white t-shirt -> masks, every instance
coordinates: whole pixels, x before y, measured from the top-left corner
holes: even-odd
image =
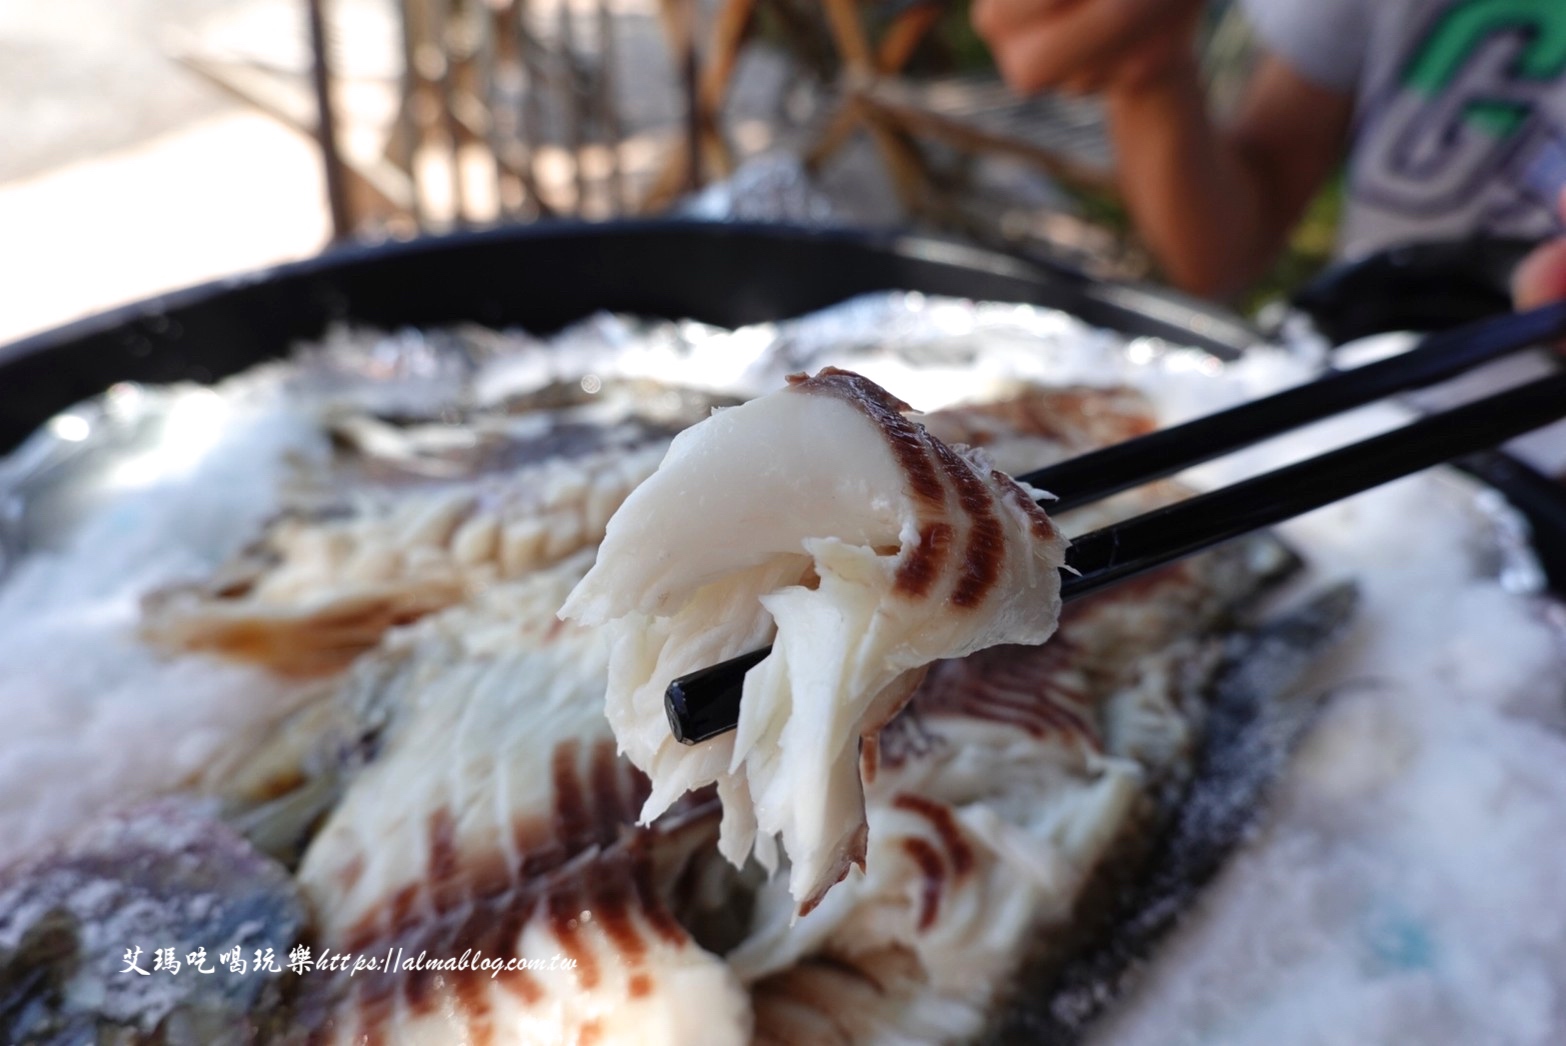
[[[1354,134],[1348,169],[1349,193],[1339,237],[1340,253],[1354,255],[1409,241],[1460,238],[1476,232],[1538,239],[1560,229],[1555,204],[1566,181],[1566,0],[1243,0],[1261,42],[1309,80],[1355,96]]]

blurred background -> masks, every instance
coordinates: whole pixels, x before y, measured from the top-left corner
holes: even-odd
[[[0,4],[0,341],[9,340],[127,300],[316,253],[334,241],[382,239],[505,221],[646,216],[668,213],[881,225],[900,224],[1067,261],[1102,274],[1153,276],[1113,193],[1113,161],[1093,100],[1010,95],[969,25],[967,0],[59,0],[11,3]],[[1237,16],[1215,5],[1203,48],[1219,105],[1247,71],[1249,40]],[[1308,274],[1330,251],[1334,200],[1330,193],[1261,297]]]

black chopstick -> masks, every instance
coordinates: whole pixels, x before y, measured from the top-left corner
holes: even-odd
[[[1424,387],[1453,377],[1476,366],[1566,334],[1566,301],[1523,312],[1483,321],[1428,336],[1408,352],[1347,371],[1341,371],[1248,403],[1119,444],[1112,445],[1019,477],[1021,481],[1058,496],[1048,507],[1052,513],[1059,513],[1163,477],[1392,394]]]
[[[1559,373],[1411,423],[1384,434],[1095,531],[1073,541],[1066,562],[1077,574],[1063,571],[1062,598],[1076,599],[1113,583],[1448,460],[1488,448],[1566,416],[1566,373]],[[665,704],[673,734],[681,743],[696,744],[735,727],[745,673],[769,653],[764,648],[681,677],[667,687]]]

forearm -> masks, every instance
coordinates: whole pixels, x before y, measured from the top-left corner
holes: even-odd
[[[1236,135],[1215,126],[1208,113],[1206,97],[1194,67],[1166,73],[1154,83],[1111,90],[1109,104],[1121,190],[1140,232],[1173,284],[1209,298],[1232,295],[1258,276],[1276,254],[1294,217],[1267,184],[1265,175]]]

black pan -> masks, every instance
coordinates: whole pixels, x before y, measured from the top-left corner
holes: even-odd
[[[867,292],[894,289],[1061,308],[1089,322],[1135,336],[1159,336],[1231,358],[1262,337],[1251,325],[1216,307],[1149,286],[1100,281],[1060,266],[910,235],[660,220],[609,224],[557,224],[511,227],[380,245],[340,248],[302,262],[150,299],[0,347],[0,454],[12,448],[49,417],[120,382],[212,381],[287,352],[294,342],[319,336],[330,322],[347,320],[384,328],[470,321],[546,333],[602,309],[732,326],[791,317]],[[1394,261],[1353,270],[1303,300],[1326,330],[1353,337],[1409,318],[1409,303],[1455,300],[1432,292],[1444,266],[1424,263],[1414,267]],[[1513,499],[1535,524],[1540,551],[1557,591],[1566,591],[1566,491],[1517,461],[1490,455],[1473,468]],[[1504,299],[1480,286],[1456,312],[1411,315],[1419,326],[1442,326],[1504,307]],[[1418,289],[1390,293],[1386,272],[1419,271]],[[1377,297],[1404,307],[1356,310],[1356,304]]]
[[[211,381],[286,352],[294,341],[318,336],[331,321],[350,320],[386,328],[470,321],[546,333],[602,309],[733,326],[796,316],[869,291],[894,289],[1059,307],[1095,324],[1137,335],[1163,336],[1230,356],[1258,340],[1257,332],[1226,312],[1156,289],[1095,281],[1072,271],[951,243],[909,236],[690,222],[655,221],[611,224],[560,224],[514,227],[374,246],[338,249],[302,262],[141,302],[0,347],[0,454],[55,413],[120,381]]]

